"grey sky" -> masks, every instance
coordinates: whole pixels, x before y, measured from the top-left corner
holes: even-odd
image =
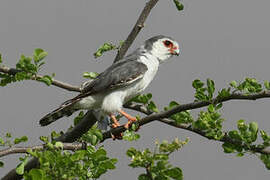
[[[242,80],[246,77],[254,77],[261,81],[269,79],[270,25],[270,1],[260,0],[255,1],[247,0],[192,0],[184,2],[186,11],[179,13],[171,1],[161,0],[154,9],[146,22],[145,26],[129,51],[135,50],[146,38],[159,34],[171,36],[181,44],[182,50],[182,55],[163,65],[159,73],[146,92],[152,92],[155,101],[161,108],[173,99],[182,103],[192,102],[194,92],[191,86],[192,81],[197,78],[204,80],[211,77],[216,83],[217,89],[225,88],[231,80]],[[49,53],[42,73],[56,73],[57,79],[76,85],[83,83],[82,73],[86,71],[101,71],[111,64],[116,52],[107,53],[102,59],[95,60],[92,55],[99,46],[108,40],[115,43],[126,38],[144,5],[147,0],[116,0],[112,1],[88,0],[0,0],[0,51],[3,55],[4,63],[10,66],[14,66],[22,53],[30,56],[35,48],[43,48]],[[220,143],[209,141],[196,135],[155,122],[140,128],[141,139],[137,142],[107,141],[103,144],[111,157],[118,158],[117,169],[106,174],[100,179],[137,179],[138,174],[144,171],[127,167],[129,160],[124,153],[131,146],[138,148],[153,148],[155,140],[171,139],[177,137],[184,139],[189,136],[191,140],[183,149],[173,154],[172,163],[182,168],[186,180],[208,180],[217,179],[221,180],[234,179],[240,180],[269,179],[269,172],[255,155],[249,155],[243,158],[236,157],[231,154],[224,154]],[[1,122],[0,129],[1,135],[8,131],[17,136],[28,135],[31,144],[39,143],[38,136],[46,135],[53,130],[64,131],[70,126],[71,120],[62,119],[47,127],[39,127],[38,120],[47,113],[64,101],[76,94],[54,87],[49,87],[37,82],[28,81],[23,83],[16,83],[0,89],[0,106]],[[244,101],[240,102],[235,101],[226,103],[224,107],[225,129],[236,127],[236,120],[243,119],[250,121],[258,121],[260,127],[270,132],[269,121],[269,100],[265,99],[253,102]],[[6,163],[5,169],[0,169],[1,176],[16,165],[18,156],[8,156],[3,159]]]

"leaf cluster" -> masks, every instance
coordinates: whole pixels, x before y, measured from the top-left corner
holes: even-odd
[[[142,151],[138,150],[134,148],[130,148],[127,152],[127,156],[131,158],[131,163],[128,165],[134,168],[144,168],[146,169],[146,173],[140,174],[138,178],[140,180],[152,180],[150,179],[159,180],[170,180],[168,179],[182,180],[183,178],[182,170],[181,169],[177,167],[173,167],[168,161],[169,159],[169,155],[179,149],[188,142],[188,139],[184,141],[180,141],[176,139],[170,143],[168,141],[164,141],[161,143],[156,142],[156,146],[153,152],[148,149],[148,148]]]
[[[107,155],[106,150],[102,147],[97,149],[93,146],[88,146],[86,150],[78,150],[74,152],[67,151],[65,150],[61,150],[61,145],[55,143],[54,147],[49,150],[41,151],[33,151],[29,150],[28,153],[32,156],[38,158],[41,167],[32,169],[28,172],[24,172],[24,179],[29,180],[37,180],[64,179],[62,180],[69,179],[80,179],[82,180],[99,178],[102,174],[106,173],[108,170],[115,169],[115,165],[117,161],[116,159],[110,159]]]

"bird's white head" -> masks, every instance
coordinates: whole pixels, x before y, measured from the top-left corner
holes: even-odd
[[[144,48],[150,53],[159,59],[160,62],[162,62],[168,59],[174,55],[176,55],[178,56],[180,52],[178,43],[176,41],[169,37],[161,35],[157,35],[159,36],[155,36],[145,41]]]

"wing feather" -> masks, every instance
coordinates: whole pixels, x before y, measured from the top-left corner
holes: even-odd
[[[136,81],[140,80],[148,69],[146,65],[142,63],[132,59],[130,60],[122,60],[115,63],[107,69],[102,73],[95,79],[83,88],[82,93],[77,96],[74,98],[68,101],[69,102],[86,97],[93,94],[101,92],[108,91],[115,89],[124,87],[136,82]]]

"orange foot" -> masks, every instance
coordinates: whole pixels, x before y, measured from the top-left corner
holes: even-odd
[[[136,118],[128,114],[122,110],[120,110],[119,113],[126,117],[128,120],[128,122],[123,126],[127,129],[128,129],[131,123],[132,124],[134,122],[138,121],[137,120]]]
[[[119,122],[118,121],[115,116],[116,115],[111,114],[110,116],[113,122],[112,127],[112,128],[116,128],[120,126]],[[121,133],[117,135],[115,135],[111,134],[113,140],[118,139],[122,139],[123,134]]]

